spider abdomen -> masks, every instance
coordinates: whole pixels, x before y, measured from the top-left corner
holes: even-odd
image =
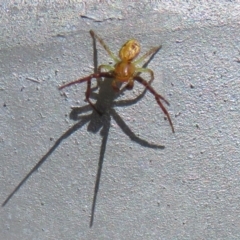
[[[140,51],[140,45],[138,41],[134,39],[130,39],[122,46],[119,52],[119,56],[122,61],[133,61],[138,55]]]

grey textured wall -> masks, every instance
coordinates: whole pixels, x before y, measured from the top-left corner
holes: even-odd
[[[212,4],[207,1],[157,1],[102,1],[97,4],[90,1],[71,1],[67,3],[60,1],[1,1],[0,8],[0,58],[1,80],[0,85],[1,113],[0,147],[1,151],[0,198],[1,204],[39,161],[44,163],[22,185],[5,206],[0,209],[0,229],[1,239],[179,239],[240,239],[240,123],[240,6],[239,1],[222,1]],[[71,87],[60,92],[57,87],[61,84],[91,73],[94,65],[92,40],[89,34],[90,29],[95,30],[115,53],[128,38],[136,38],[142,43],[142,52],[162,43],[162,48],[148,66],[155,71],[154,88],[172,103],[168,108],[177,133],[173,134],[161,110],[150,92],[136,102],[124,100],[134,99],[144,90],[137,82],[134,89],[112,101],[114,96],[107,81],[101,86],[100,92],[95,94],[98,106],[105,109],[105,114],[101,117],[94,113],[84,100],[85,84]],[[97,42],[99,64],[107,63],[111,60]],[[94,202],[94,192],[98,167],[103,162],[97,198]],[[77,121],[69,117],[72,106],[81,107]],[[89,228],[90,220],[94,217],[93,227]],[[163,150],[157,145],[165,145]],[[95,202],[94,215],[92,209]]]

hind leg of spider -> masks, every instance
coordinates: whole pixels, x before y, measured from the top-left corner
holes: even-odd
[[[168,120],[171,127],[173,133],[175,132],[172,121],[171,120],[170,116],[167,110],[161,102],[160,99],[164,101],[169,105],[168,101],[166,100],[159,94],[149,85],[147,81],[145,81],[142,77],[138,76],[136,76],[135,75],[134,80],[136,80],[143,85],[154,95],[157,102],[160,107],[166,116]]]
[[[96,34],[95,34],[93,30],[90,30],[90,33],[93,38],[97,39],[102,46],[107,52],[112,59],[113,59],[116,64],[119,60],[112,52],[101,38]]]

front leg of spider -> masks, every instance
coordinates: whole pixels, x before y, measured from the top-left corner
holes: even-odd
[[[87,89],[85,94],[86,98],[87,101],[94,110],[100,115],[102,115],[102,112],[99,111],[91,101],[90,99],[91,89],[91,81],[94,77],[95,79],[104,77],[105,78],[110,78],[113,76],[109,73],[107,72],[104,72],[100,73],[92,74],[88,76],[77,80],[66,84],[59,87],[59,91],[60,90],[66,87],[76,84],[81,84],[79,83],[87,82]]]

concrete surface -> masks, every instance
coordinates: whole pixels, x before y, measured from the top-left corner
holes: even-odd
[[[0,197],[1,204],[27,175],[26,180],[0,211],[0,229],[1,239],[13,240],[18,239],[196,239],[240,239],[240,109],[240,1],[220,1],[213,3],[206,1],[159,1],[121,1],[98,1],[98,5],[90,1],[48,1],[44,3],[35,1],[1,1],[0,7],[1,15],[0,58],[1,80],[0,84],[1,114],[0,146],[1,150]],[[125,41],[133,37],[140,41],[144,52],[151,47],[162,44],[162,48],[147,66],[155,71],[154,88],[169,100],[171,105],[167,106],[177,133],[172,133],[168,123],[152,95],[148,93],[137,101],[126,101],[135,98],[144,90],[137,82],[133,91],[127,92],[115,99],[107,80],[93,96],[97,98],[97,105],[106,112],[101,118],[95,114],[84,100],[85,84],[67,88],[60,92],[57,87],[63,83],[85,76],[93,71],[93,43],[89,33],[90,28],[95,30],[108,44],[115,53]],[[99,64],[107,63],[111,60],[97,42]],[[99,165],[101,172],[99,190],[96,180]],[[80,107],[78,116],[73,114],[71,107]],[[39,163],[39,169],[32,174],[28,172]],[[93,224],[90,229],[91,218]]]

